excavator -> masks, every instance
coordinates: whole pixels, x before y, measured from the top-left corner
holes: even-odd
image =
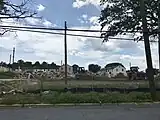
[[[127,72],[129,80],[146,80],[146,73],[142,71],[139,72],[139,67],[138,66],[134,66],[129,68],[131,69],[128,71]]]

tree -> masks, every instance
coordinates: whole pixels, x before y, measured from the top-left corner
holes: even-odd
[[[57,65],[53,62],[47,66],[49,66],[49,68],[54,69],[58,68],[57,67]]]
[[[32,68],[32,62],[27,61],[24,63],[24,67],[30,69]]]
[[[36,61],[33,65],[33,67],[38,68],[40,68],[41,65],[39,61]]]
[[[149,81],[151,92],[152,99],[155,100],[155,86],[154,81],[153,70],[151,54],[150,46],[149,41],[149,36],[152,37],[157,37],[158,25],[158,12],[159,14],[157,0],[146,0],[144,3],[144,0],[101,0],[102,5],[106,4],[106,6],[101,12],[100,20],[102,28],[100,29],[104,29],[105,26],[108,25],[108,30],[106,30],[110,32],[102,33],[103,38],[104,37],[105,37],[104,41],[107,41],[109,36],[115,36],[121,34],[126,34],[125,30],[126,31],[129,31],[133,33],[134,36],[137,31],[143,31],[143,36],[137,37],[137,40],[142,40],[144,37],[145,50],[146,54],[146,58],[148,70],[148,72],[147,76]]]
[[[22,60],[18,60],[17,62],[18,66],[23,67],[24,65],[24,61]]]
[[[44,61],[41,65],[42,68],[48,68],[48,63]]]
[[[140,11],[140,0],[101,0],[101,3],[102,5],[107,4],[105,8],[101,11],[100,19],[99,19],[101,23],[102,29],[107,25],[108,26],[108,30],[106,30],[111,32],[103,33],[102,36],[104,36],[107,38],[110,36],[114,36],[120,34],[125,34],[124,30],[125,31],[132,31],[130,32],[135,33],[138,31],[142,31],[142,17]],[[150,32],[149,33],[150,36],[157,36],[158,26],[158,7],[157,0],[146,0],[145,4],[146,10],[147,24]],[[142,40],[142,37],[141,38]]]
[[[11,66],[13,70],[16,69],[18,69],[19,65],[18,63],[14,62]]]
[[[15,4],[14,5],[11,1],[7,0],[0,0],[0,15],[4,15],[0,17],[0,19],[4,19],[15,18],[19,18],[17,19],[22,18],[22,19],[25,18],[30,17],[34,17],[35,14],[36,16],[36,12],[34,11],[30,11],[32,10],[28,8],[30,7],[27,8],[27,4],[28,4],[30,0],[23,0],[19,5]]]
[[[77,73],[79,70],[79,66],[76,64],[75,64],[71,67],[73,67],[73,73]]]
[[[14,4],[9,0],[0,0],[0,20],[5,19],[11,19],[9,18],[16,19],[22,19],[30,17],[35,17],[36,13],[37,12],[33,11],[28,7],[27,6],[30,0],[23,0],[19,5],[15,4]],[[7,31],[11,31],[10,30],[9,28],[2,28],[1,26],[2,33],[0,33],[0,35],[2,35],[6,33]]]
[[[88,68],[89,70],[90,71],[94,73],[98,72],[101,68],[102,67],[96,64],[89,64]]]
[[[6,63],[1,61],[0,64],[0,66],[5,67],[7,67],[7,64]]]

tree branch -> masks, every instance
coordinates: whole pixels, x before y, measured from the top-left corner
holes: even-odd
[[[35,11],[33,12],[34,11],[30,12],[32,11],[28,8],[27,9],[27,4],[29,0],[27,0],[23,1],[20,5],[17,5],[7,1],[3,1],[3,6],[1,12],[0,10],[0,15],[5,15],[2,17],[0,17],[0,19],[7,19],[12,18],[12,19],[16,18],[18,19],[22,19],[30,17],[35,17],[36,13]]]
[[[10,29],[4,29],[4,30],[1,34],[0,32],[0,36],[4,35],[6,32],[10,31]]]

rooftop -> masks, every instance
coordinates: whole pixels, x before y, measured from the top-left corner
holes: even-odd
[[[118,66],[120,66],[126,68],[120,63],[112,63],[108,64],[104,67],[107,69],[113,69],[117,67]]]

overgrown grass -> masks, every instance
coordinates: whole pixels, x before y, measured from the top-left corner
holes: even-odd
[[[127,94],[121,94],[117,92],[109,93],[98,93],[94,92],[81,94],[79,93],[74,94],[69,92],[65,93],[51,92],[47,94],[41,94],[43,95],[37,94],[25,94],[7,95],[1,96],[0,104],[4,104],[8,105],[15,104],[33,104],[37,103],[37,104],[41,103],[50,104],[69,103],[90,103],[120,103],[124,102],[126,103],[131,102],[135,102],[139,103],[144,102],[151,102],[151,97],[149,93],[140,93],[134,92]],[[160,100],[160,97],[157,99]]]
[[[15,73],[11,72],[0,72],[0,79],[12,79],[17,75]]]

